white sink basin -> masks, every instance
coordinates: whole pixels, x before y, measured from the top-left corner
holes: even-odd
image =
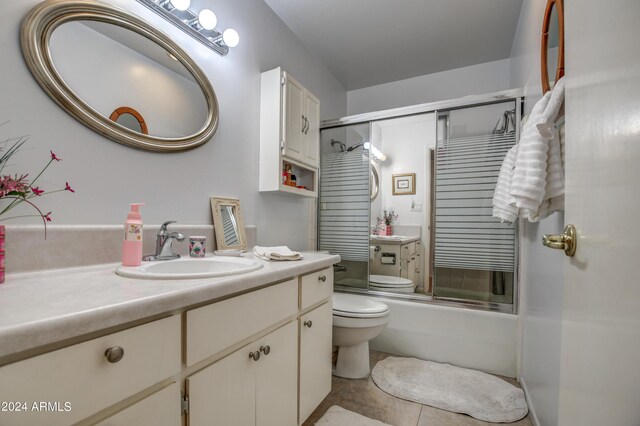
[[[251,258],[231,257],[206,257],[204,258],[183,258],[165,261],[155,261],[143,262],[142,265],[135,267],[128,267],[120,265],[116,269],[116,274],[125,277],[147,279],[190,279],[218,277],[242,274],[254,271],[264,267],[260,261]]]

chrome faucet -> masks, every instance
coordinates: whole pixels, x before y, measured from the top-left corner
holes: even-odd
[[[185,238],[183,234],[176,232],[169,233],[167,229],[168,225],[177,221],[166,221],[161,226],[156,236],[156,247],[154,255],[147,255],[142,259],[146,261],[167,260],[180,258],[180,254],[174,254],[172,250],[172,244],[174,239],[180,242]]]

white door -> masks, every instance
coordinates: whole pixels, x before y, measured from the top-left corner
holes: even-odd
[[[566,205],[565,222],[575,224],[578,231],[578,245],[575,257],[564,259],[564,298],[562,326],[559,419],[559,425],[613,425],[640,425],[640,228],[638,221],[640,214],[640,56],[637,45],[640,38],[640,0],[568,0],[565,4],[567,50],[566,137]]]

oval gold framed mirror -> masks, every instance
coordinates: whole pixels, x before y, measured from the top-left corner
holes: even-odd
[[[133,148],[159,152],[177,152],[195,148],[207,142],[215,133],[219,117],[218,104],[214,90],[206,76],[193,59],[166,35],[138,17],[116,7],[93,0],[47,0],[34,7],[25,18],[21,27],[21,47],[25,61],[35,79],[48,95],[69,114],[93,130],[114,141]],[[119,105],[134,105],[145,112],[141,122],[136,116],[128,126],[125,117],[122,123],[109,118]],[[97,55],[93,60],[87,59],[90,54]],[[151,74],[160,76],[153,81]],[[136,81],[126,81],[127,77]]]
[[[550,76],[554,76],[554,82],[558,80],[564,76],[564,15],[563,0],[548,0],[546,6],[543,21],[541,39],[541,76],[542,92],[545,93],[552,89],[550,81]],[[553,55],[557,49],[556,59],[553,59]]]

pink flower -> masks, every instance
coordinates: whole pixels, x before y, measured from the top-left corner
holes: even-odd
[[[39,196],[46,191],[39,189],[39,187],[30,187],[31,191],[37,196]]]
[[[51,158],[53,160],[57,161],[61,161],[61,158],[58,158],[55,153],[52,153],[54,152],[50,150]]]
[[[45,218],[47,222],[51,222],[52,220],[50,216],[52,212],[49,212],[44,215],[43,214],[44,220]]]
[[[3,175],[5,176],[0,177],[0,198],[4,197],[10,194],[14,195],[18,195],[23,194],[27,191],[28,185],[26,181],[27,175],[23,175],[19,177],[16,175],[12,177],[8,175]]]
[[[74,191],[70,186],[68,182],[65,183],[66,187],[65,185],[65,190],[67,190],[73,193],[75,193],[75,189]]]

